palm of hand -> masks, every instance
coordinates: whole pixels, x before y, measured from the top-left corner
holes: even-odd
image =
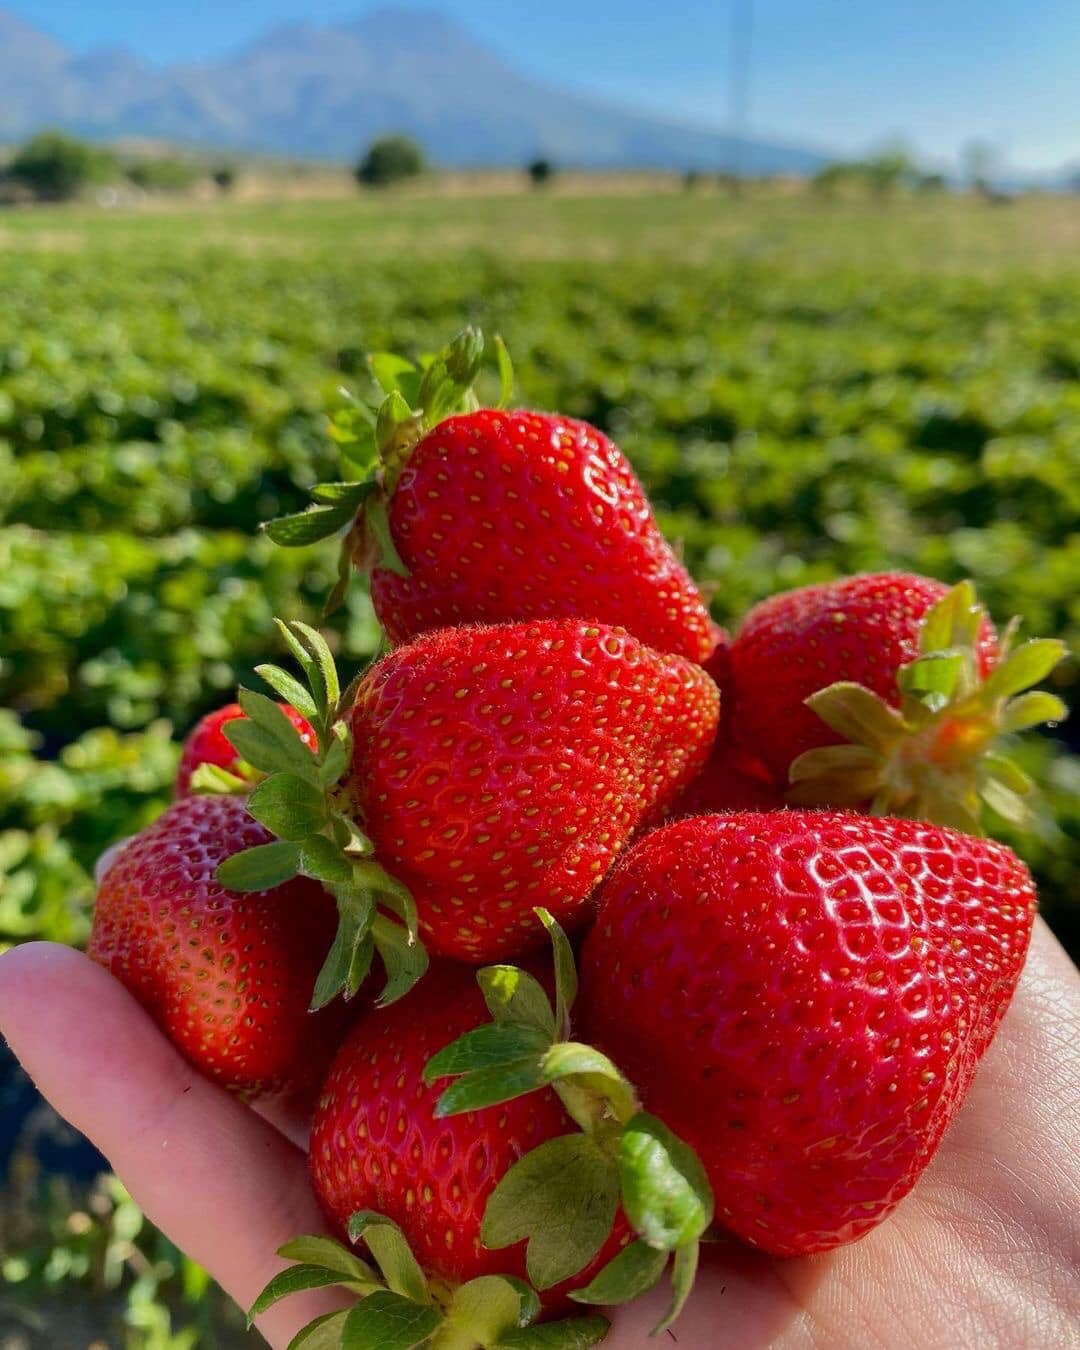
[[[857,1244],[824,1256],[778,1262],[731,1245],[711,1248],[689,1306],[669,1335],[685,1350],[813,1346],[1052,1346],[1073,1344],[1080,1315],[1080,1056],[1080,977],[1040,922],[1018,992],[962,1111],[924,1178],[891,1219]],[[63,948],[31,943],[0,961],[0,1028],[52,1103],[103,1150],[149,1215],[246,1307],[281,1263],[272,1253],[289,1237],[324,1228],[307,1180],[300,1122],[259,1117],[190,1070],[123,989],[84,957]],[[270,1345],[283,1347],[302,1323],[336,1305],[332,1294],[312,1293],[279,1304],[259,1321]],[[610,1350],[638,1350],[662,1312],[661,1291],[614,1314]]]

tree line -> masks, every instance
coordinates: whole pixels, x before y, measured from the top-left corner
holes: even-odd
[[[69,201],[94,188],[123,183],[144,191],[177,192],[189,190],[200,180],[210,179],[223,194],[233,190],[239,172],[233,164],[225,163],[210,167],[179,155],[134,158],[125,162],[110,149],[55,131],[43,131],[21,146],[0,170],[0,182],[39,202]],[[386,187],[427,173],[431,167],[422,145],[406,135],[389,135],[376,138],[353,167],[354,180],[363,188]],[[537,189],[547,185],[555,175],[555,165],[548,157],[538,157],[525,166],[526,175]]]

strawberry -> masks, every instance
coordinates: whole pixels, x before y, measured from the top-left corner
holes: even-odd
[[[100,883],[88,953],[126,985],[197,1069],[247,1096],[314,1087],[334,1048],[341,1015],[308,1016],[306,1009],[315,975],[333,936],[334,905],[316,883],[299,878],[256,894],[240,895],[227,890],[214,878],[218,863],[240,850],[265,843],[271,836],[248,814],[240,797],[191,795],[181,799],[121,849]]]
[[[655,830],[625,856],[602,890],[600,918],[583,947],[581,1028],[628,1073],[646,1102],[697,1151],[718,1199],[717,1220],[744,1240],[778,1256],[820,1252],[860,1237],[882,1220],[914,1185],[960,1106],[1015,989],[1036,908],[1027,868],[1004,846],[918,822],[827,812],[787,812],[700,817]]]
[[[1033,787],[1019,769],[992,749],[998,735],[1064,716],[1062,701],[1047,693],[1015,694],[1046,676],[1064,655],[1063,643],[1033,640],[1011,650],[1013,625],[1000,643],[969,582],[949,590],[939,582],[909,574],[889,573],[851,577],[778,595],[756,606],[746,617],[730,650],[731,709],[727,725],[734,744],[759,759],[778,788],[794,785],[787,799],[795,804],[869,807],[873,812],[918,817],[979,833],[982,802],[1018,823],[1027,815],[1023,799]]]
[[[450,964],[435,966],[421,984],[391,1008],[370,1011],[357,1023],[334,1060],[317,1104],[309,1143],[313,1188],[334,1229],[352,1241],[363,1241],[382,1274],[338,1241],[322,1237],[300,1238],[280,1253],[301,1263],[275,1277],[253,1310],[253,1315],[295,1289],[339,1282],[362,1298],[353,1310],[335,1314],[342,1335],[318,1344],[370,1346],[501,1347],[589,1346],[602,1338],[608,1324],[600,1317],[579,1317],[534,1331],[528,1324],[541,1312],[541,1302],[526,1281],[527,1272],[542,1279],[544,1312],[564,1312],[567,1292],[587,1285],[593,1268],[620,1251],[628,1238],[625,1222],[612,1211],[602,1216],[571,1212],[563,1223],[595,1234],[599,1255],[577,1264],[579,1241],[527,1256],[520,1241],[508,1243],[487,1230],[483,1220],[490,1193],[524,1153],[543,1142],[575,1148],[580,1138],[554,1089],[543,1089],[530,1101],[488,1106],[481,1097],[462,1102],[466,1113],[445,1119],[435,1105],[446,1082],[425,1072],[429,1059],[455,1034],[475,1035],[488,1013],[472,971]],[[521,975],[542,1003],[546,997],[531,976]],[[522,1041],[539,1045],[541,1036],[520,1031]],[[499,1007],[495,991],[486,997]]]
[[[190,732],[184,743],[176,780],[174,796],[179,798],[196,789],[192,785],[193,776],[200,765],[208,765],[218,769],[242,782],[242,764],[236,750],[225,735],[224,728],[228,723],[246,716],[238,703],[231,703],[204,716]],[[280,707],[299,732],[305,744],[314,745],[314,732],[305,718],[287,703],[280,703]]]
[[[784,793],[771,782],[760,764],[727,742],[718,739],[713,751],[701,772],[678,799],[671,814],[681,817],[693,815],[735,811],[765,811],[782,809],[785,805]]]
[[[703,666],[721,692],[721,709],[726,721],[731,697],[731,650],[732,640],[727,630],[714,623],[712,627],[712,649]]]
[[[677,657],[660,655],[619,629],[565,620],[439,631],[391,653],[369,672],[357,688],[351,721],[354,740],[353,771],[343,787],[355,818],[371,839],[377,859],[413,892],[423,933],[431,950],[468,962],[512,956],[544,939],[533,908],[542,902],[565,924],[578,928],[591,916],[590,895],[636,829],[659,814],[702,765],[715,732],[719,705],[714,685],[699,668]]]
[[[392,651],[342,693],[331,655],[321,635],[299,623],[279,627],[308,680],[309,689],[278,666],[259,666],[261,676],[312,721],[317,746],[306,746],[275,702],[243,689],[239,700],[249,718],[229,723],[226,732],[246,762],[266,776],[247,797],[248,810],[278,839],[225,860],[217,875],[233,890],[261,889],[299,873],[322,881],[339,903],[338,933],[317,983],[312,1006],[355,994],[378,952],[389,976],[382,1003],[398,998],[422,975],[428,958],[419,931],[437,953],[470,962],[521,953],[544,939],[533,906],[542,901],[573,927],[590,919],[593,891],[636,830],[657,821],[708,756],[718,720],[718,690],[701,668],[676,656],[657,654],[620,629],[563,620],[442,630]]]
[[[715,1215],[718,1223],[752,1245],[779,1256],[818,1253],[857,1239],[883,1220],[916,1182],[958,1110],[1015,989],[1031,933],[1036,898],[1027,869],[1006,847],[924,823],[843,813],[788,811],[694,817],[651,832],[626,853],[602,888],[599,919],[583,944],[581,998],[574,1020],[587,1042],[567,1040],[577,979],[567,938],[547,915],[555,948],[557,1007],[553,1016],[521,970],[500,966],[479,972],[495,1022],[455,1041],[428,1065],[428,1075],[460,1075],[437,1107],[450,1114],[471,1100],[512,1101],[553,1085],[580,1125],[595,1166],[564,1178],[544,1143],[516,1164],[488,1199],[485,1226],[508,1225],[538,1245],[552,1242],[551,1220],[570,1202],[589,1209],[615,1188],[637,1239],[573,1296],[580,1301],[619,1302],[657,1281],[671,1252],[674,1299],[665,1326],[677,1315],[693,1282],[699,1242]],[[522,1031],[543,1037],[533,1049]]]
[[[484,409],[447,418],[425,434],[387,482],[390,533],[406,572],[377,565],[372,569],[371,592],[376,613],[391,639],[398,642],[449,624],[572,617],[621,625],[655,649],[702,661],[710,648],[706,607],[684,568],[660,534],[641,485],[621,451],[606,436],[584,422],[549,414]]]
[[[761,762],[745,750],[732,745],[729,734],[731,693],[731,638],[722,628],[714,625],[715,645],[703,667],[720,690],[721,724],[713,750],[701,772],[678,799],[670,813],[678,817],[706,813],[737,810],[780,810],[785,804],[783,791],[775,786]]]
[[[498,1252],[483,1244],[481,1229],[487,1198],[515,1161],[543,1141],[572,1133],[575,1126],[552,1088],[539,1092],[529,1101],[476,1109],[444,1119],[434,1108],[448,1079],[424,1080],[425,1065],[452,1039],[480,1026],[489,1015],[473,971],[456,965],[435,966],[419,986],[391,1008],[373,1011],[360,1021],[338,1053],[322,1089],[312,1127],[310,1154],[314,1190],[334,1226],[343,1232],[356,1211],[375,1209],[400,1225],[423,1269],[453,1285],[487,1274],[506,1273],[526,1278],[525,1253],[521,1244]],[[577,1275],[579,1286],[587,1283],[588,1273],[569,1269],[557,1285]],[[622,1245],[626,1227],[617,1224],[610,1255]]]
[[[360,481],[317,487],[315,509],[268,524],[268,533],[281,544],[304,544],[349,525],[342,578],[348,578],[348,559],[371,574],[371,594],[377,616],[393,642],[399,643],[444,626],[567,617],[622,626],[651,647],[702,663],[713,648],[713,630],[704,601],[687,572],[660,533],[641,484],[621,451],[602,433],[584,422],[549,414],[477,407],[471,387],[479,369],[484,338],[468,329],[422,371],[395,357],[375,357],[371,363],[387,394],[371,427],[337,430],[347,444],[346,462]],[[509,397],[511,380],[504,365],[504,397]]]

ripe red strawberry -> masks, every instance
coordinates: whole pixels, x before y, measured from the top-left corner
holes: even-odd
[[[703,667],[720,690],[720,728],[713,750],[701,772],[678,799],[670,814],[679,817],[698,814],[738,810],[773,810],[783,808],[786,804],[783,791],[774,785],[763,765],[747,751],[732,745],[729,737],[731,692],[731,638],[720,626],[714,626],[715,643],[713,651]]]
[[[673,806],[672,814],[678,817],[732,811],[766,811],[783,809],[786,804],[783,791],[770,782],[761,765],[724,741],[718,740],[705,766]]]
[[[721,694],[721,711],[726,721],[730,699],[731,659],[731,648],[732,640],[729,633],[719,625],[712,624],[712,649],[707,660],[703,663],[703,667],[716,684]]]
[[[592,892],[635,831],[662,812],[705,762],[719,717],[717,690],[699,666],[649,649],[622,630],[570,620],[535,623],[441,630],[391,653],[368,672],[357,688],[352,715],[353,769],[342,794],[371,842],[378,862],[413,892],[425,941],[438,953],[473,962],[511,956],[546,940],[533,908],[543,904],[570,928],[588,920]]]
[[[919,656],[919,631],[926,615],[949,591],[943,583],[909,573],[859,575],[778,594],[756,605],[745,617],[730,651],[732,687],[731,728],[739,744],[748,747],[764,763],[777,785],[787,785],[789,765],[799,755],[813,748],[843,741],[804,701],[836,681],[858,682],[898,708],[897,670]],[[997,641],[992,625],[983,617],[978,636],[978,669],[985,677],[997,659]]]
[[[280,544],[305,544],[352,524],[345,544],[343,585],[350,559],[371,574],[371,592],[377,616],[393,642],[403,642],[431,630],[458,624],[570,618],[621,625],[649,646],[702,663],[713,649],[713,632],[706,606],[691,578],[660,533],[641,484],[621,451],[601,432],[581,421],[549,414],[477,407],[471,387],[480,366],[483,336],[468,329],[422,372],[397,358],[374,357],[371,364],[387,392],[375,428],[337,427],[348,467],[362,481],[316,487],[314,510],[270,523],[267,530]]]
[[[1023,798],[1034,785],[994,748],[998,736],[1064,716],[1064,704],[1050,693],[1018,693],[1045,677],[1065,654],[1062,642],[1031,640],[1010,650],[1015,625],[1008,628],[1001,644],[967,581],[949,591],[939,582],[909,574],[889,573],[852,577],[775,596],[749,612],[730,650],[732,698],[726,729],[734,744],[760,760],[779,789],[791,783],[787,801],[803,805],[855,806],[879,814],[914,816],[980,834],[982,804],[1022,825],[1028,813]]]
[[[228,772],[235,772],[240,761],[237,752],[224,733],[226,723],[246,717],[238,703],[231,703],[204,716],[195,726],[185,740],[176,780],[174,796],[178,798],[192,792],[191,779],[196,769],[203,764],[216,766]],[[310,746],[315,744],[314,732],[306,718],[285,702],[279,705],[299,732],[304,743]]]
[[[310,1160],[315,1192],[333,1224],[342,1232],[357,1211],[376,1210],[399,1225],[423,1269],[453,1286],[483,1275],[504,1274],[526,1279],[524,1243],[492,1251],[481,1242],[481,1225],[489,1195],[518,1158],[544,1141],[576,1132],[554,1089],[546,1088],[530,1097],[444,1118],[436,1114],[436,1103],[448,1080],[425,1083],[424,1071],[427,1061],[457,1036],[485,1024],[489,1015],[472,970],[450,965],[433,968],[415,989],[392,1007],[370,1012],[358,1023],[338,1053],[322,1090],[311,1131]],[[598,1257],[581,1273],[551,1289],[544,1297],[548,1309],[559,1305],[570,1288],[581,1288],[627,1239],[626,1224],[620,1219]]]
[[[229,1087],[250,1095],[313,1088],[335,1048],[341,1014],[308,1014],[307,1009],[315,976],[334,936],[334,903],[316,883],[300,877],[268,890],[241,895],[226,890],[215,878],[216,865],[239,850],[266,843],[271,836],[249,816],[240,797],[193,795],[181,799],[123,847],[101,880],[88,953],[126,985],[195,1067]]]
[[[711,652],[711,631],[705,604],[685,569],[659,532],[642,486],[621,451],[605,435],[583,422],[550,414],[485,409],[448,418],[422,437],[386,480],[390,532],[406,573],[375,565],[370,588],[377,616],[392,640],[400,643],[429,630],[455,624],[553,618],[577,618],[620,625],[654,648],[702,662]]]
[[[626,1072],[650,1108],[697,1150],[717,1198],[717,1220],[746,1241],[778,1256],[817,1252],[858,1238],[883,1219],[913,1186],[962,1103],[978,1063],[1007,1008],[1023,963],[1036,906],[1031,880],[1023,864],[1006,847],[926,824],[842,813],[790,811],[695,818],[654,831],[626,855],[602,890],[600,917],[583,948],[580,1029]]]

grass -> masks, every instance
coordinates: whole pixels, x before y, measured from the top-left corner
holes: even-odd
[[[440,194],[358,193],[353,199],[256,203],[222,201],[110,211],[84,206],[14,210],[0,217],[0,249],[60,252],[88,250],[197,253],[206,249],[302,257],[322,249],[356,252],[372,260],[415,254],[427,258],[477,251],[530,260],[563,259],[611,261],[623,258],[705,262],[723,258],[814,269],[838,264],[903,272],[992,274],[1001,270],[1076,271],[1080,237],[1080,198],[1031,196],[1000,207],[965,197],[908,198],[881,202],[821,200],[807,193],[736,198],[716,192],[657,192],[651,195],[529,193],[457,196]]]

